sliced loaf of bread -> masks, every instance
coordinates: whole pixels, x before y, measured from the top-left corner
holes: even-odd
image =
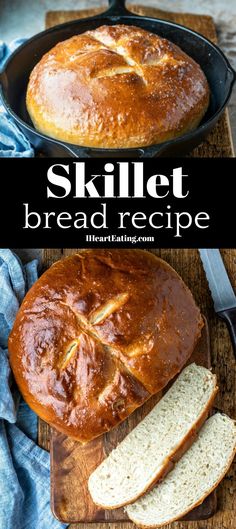
[[[153,409],[111,453],[91,475],[88,484],[89,490],[94,502],[106,509],[114,509],[133,502],[148,490],[153,484],[170,470],[171,466],[190,445],[199,429],[206,418],[217,391],[216,377],[206,368],[192,364],[185,368],[165,395]]]
[[[201,503],[214,489],[223,478],[232,463],[236,450],[236,422],[224,415],[218,413],[208,419],[202,428],[196,440],[191,447],[176,464],[174,468],[152,491],[148,493],[133,504],[126,507],[126,511],[130,519],[140,527],[159,527],[172,522],[181,518],[191,510]]]

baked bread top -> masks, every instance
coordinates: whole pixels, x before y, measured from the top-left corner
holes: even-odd
[[[169,41],[138,27],[122,25],[102,26],[94,30],[78,35],[58,44],[47,53],[43,57],[32,71],[28,85],[26,102],[29,114],[36,129],[54,138],[78,145],[102,148],[123,148],[144,146],[162,142],[178,137],[197,127],[204,115],[209,103],[209,87],[204,74],[199,65],[178,47]]]
[[[190,356],[201,331],[202,319],[190,292],[176,272],[166,263],[151,253],[140,250],[85,250],[58,262],[46,271],[29,291],[18,313],[9,340],[10,363],[17,383],[25,399],[38,415],[59,430],[84,443],[117,425],[153,394],[161,390],[182,368]]]

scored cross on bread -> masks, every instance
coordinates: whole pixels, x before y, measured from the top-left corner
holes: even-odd
[[[61,362],[61,366],[64,370],[66,368],[74,353],[75,353],[76,347],[79,343],[82,335],[86,334],[102,344],[108,349],[108,344],[103,342],[98,333],[95,329],[94,325],[98,325],[102,322],[114,312],[121,307],[127,301],[129,297],[129,293],[122,293],[124,294],[119,294],[114,298],[109,300],[108,302],[91,313],[88,319],[87,319],[79,313],[75,313],[78,321],[78,325],[81,330],[81,332],[78,337],[70,345],[69,343],[69,348],[66,352],[62,357]],[[110,354],[115,354],[115,349],[113,348]],[[75,312],[73,308],[70,307],[73,312]],[[119,354],[119,351],[116,352]]]
[[[27,402],[42,418],[59,430],[82,442],[86,442],[111,429],[124,419],[151,396],[161,390],[182,368],[190,357],[200,333],[203,322],[190,292],[176,272],[166,263],[149,252],[138,250],[85,250],[58,262],[45,272],[28,293],[17,316],[9,341],[10,362],[18,385]]]
[[[146,50],[136,45],[141,43],[137,40],[137,36],[145,38],[145,31],[138,34],[137,29],[133,41],[130,40],[129,31],[117,28],[109,29],[105,26],[92,31],[85,34],[81,43],[83,46],[69,57],[71,62],[75,61],[77,64],[82,63],[89,58],[90,53],[95,59],[91,64],[89,71],[92,78],[100,78],[111,77],[128,73],[138,77],[137,81],[140,81],[146,85],[149,83],[145,76],[150,77],[152,67],[162,67],[166,62],[176,68],[184,65],[184,60],[179,57],[174,55],[172,50],[161,51],[161,46],[157,46],[154,35],[149,34],[148,50]]]

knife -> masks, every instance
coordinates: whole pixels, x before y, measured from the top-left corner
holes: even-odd
[[[219,317],[223,319],[227,324],[231,339],[235,356],[236,356],[236,296],[230,281],[223,261],[219,249],[199,249],[199,251],[203,266],[212,296],[215,310]]]

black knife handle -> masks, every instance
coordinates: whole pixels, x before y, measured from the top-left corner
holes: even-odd
[[[225,320],[226,324],[227,324],[231,339],[233,347],[233,349],[235,357],[236,357],[236,308],[230,308],[232,309],[227,309],[219,312],[217,313],[219,317]]]

